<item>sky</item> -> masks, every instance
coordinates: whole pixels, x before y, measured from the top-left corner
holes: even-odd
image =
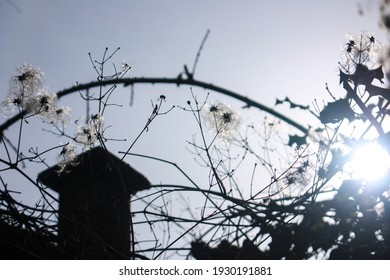
[[[111,51],[121,47],[112,60],[119,66],[123,60],[132,65],[130,77],[175,77],[182,71],[184,63],[191,69],[201,41],[207,30],[210,32],[196,69],[195,78],[232,90],[273,108],[276,98],[291,97],[296,103],[311,104],[314,99],[329,100],[324,86],[327,82],[332,90],[338,93],[338,72],[337,63],[340,59],[340,51],[347,33],[372,32],[379,39],[385,38],[383,31],[378,28],[378,1],[244,1],[193,1],[92,1],[14,1],[17,9],[7,1],[0,1],[0,62],[0,96],[4,98],[8,94],[9,80],[14,73],[16,67],[25,63],[36,65],[45,73],[47,85],[55,92],[79,83],[89,82],[96,78],[88,56],[89,51],[96,59],[101,57],[106,47]],[[189,88],[182,87],[178,90],[173,86],[136,86],[135,105],[128,109],[129,117],[143,126],[140,121],[150,114],[150,103],[163,93],[169,102],[166,107],[173,105],[185,105],[185,101],[191,97]],[[72,106],[74,116],[86,114],[84,108],[75,108],[76,97],[62,101]],[[227,99],[223,96],[212,93],[211,99]],[[298,115],[293,116],[303,123],[307,119]],[[205,94],[201,89],[194,89],[196,94]],[[242,104],[234,104],[235,100],[226,100],[239,108]],[[162,123],[155,128],[167,129]],[[363,16],[358,13],[359,7],[364,11]],[[171,128],[182,126],[178,123]],[[280,111],[287,111],[282,106]]]
[[[363,32],[370,32],[383,43],[386,39],[384,31],[379,28],[379,1],[368,0],[286,1],[245,1],[221,0],[209,1],[149,0],[77,1],[17,0],[9,1],[1,0],[0,5],[0,98],[4,98],[8,93],[10,77],[14,75],[16,67],[25,63],[36,65],[44,72],[47,86],[54,92],[96,79],[88,54],[99,60],[107,46],[111,52],[120,47],[111,61],[118,66],[124,61],[132,67],[128,77],[175,77],[182,72],[185,63],[191,70],[200,44],[206,32],[210,30],[196,69],[195,78],[199,80],[226,88],[273,108],[276,98],[282,99],[287,96],[296,103],[311,105],[314,100],[331,100],[325,89],[326,82],[336,96],[345,94],[338,86],[338,63],[342,47],[346,40],[345,35]],[[208,170],[200,169],[189,149],[188,141],[192,140],[193,135],[199,135],[193,116],[176,107],[172,112],[156,119],[133,148],[133,152],[161,158],[176,163],[194,177],[208,174]],[[112,138],[134,140],[144,126],[161,93],[167,97],[163,107],[168,110],[172,105],[185,107],[187,100],[192,100],[190,87],[170,85],[136,85],[133,106],[129,106],[130,89],[120,87],[118,101],[125,106],[110,111],[105,120]],[[138,158],[127,158],[128,162],[147,177],[154,184],[172,182],[185,183],[175,169],[160,163]],[[27,128],[22,142],[25,148],[40,146],[46,148],[58,144],[59,140],[41,129],[46,127],[33,119]],[[261,122],[264,115],[256,109],[242,110],[243,104],[218,93],[210,92],[209,100],[221,100],[240,112],[244,121]],[[74,118],[85,118],[85,106],[75,94],[62,99],[61,103],[71,107]],[[309,120],[305,114],[282,107],[276,109],[303,124]],[[109,147],[115,153],[126,150],[129,142],[114,141],[109,143]],[[199,100],[205,100],[207,91],[194,87],[192,91]],[[17,135],[17,127],[6,131],[11,137]],[[55,163],[56,155],[48,156],[48,162]],[[0,116],[0,122],[6,121],[6,116]],[[109,64],[107,72],[114,69]],[[0,157],[6,156],[1,149]]]

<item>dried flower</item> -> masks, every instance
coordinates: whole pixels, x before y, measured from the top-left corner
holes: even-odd
[[[42,87],[44,80],[44,74],[39,68],[32,65],[27,64],[23,64],[17,68],[17,73],[11,80],[11,85],[10,92],[16,92],[20,94],[27,95],[32,95],[37,93]]]
[[[76,158],[77,160],[76,152],[77,148],[76,147],[73,143],[69,143],[65,145],[58,156],[58,162],[59,170],[56,172],[60,173],[64,171],[67,167],[77,165]]]
[[[201,112],[205,123],[208,128],[216,132],[219,137],[226,140],[232,140],[239,126],[240,122],[240,118],[238,113],[234,111],[228,106],[220,102],[213,103],[204,105]]]
[[[83,145],[85,148],[89,148],[94,146],[97,141],[101,138],[103,131],[104,120],[102,116],[99,114],[94,114],[96,115],[92,115],[87,124],[78,128],[78,131],[75,138],[76,142]]]
[[[14,112],[17,111],[22,111],[26,109],[26,108],[30,103],[29,101],[30,97],[20,93],[21,92],[10,92],[10,93],[1,103],[1,111],[4,115],[8,116]]]
[[[131,67],[127,62],[123,61],[121,65],[121,73],[127,72],[127,71],[131,69]]]
[[[13,76],[10,83],[10,87],[9,94],[4,100],[1,104],[2,112],[6,115],[8,115],[16,110],[20,112],[20,111],[27,110],[31,109],[32,104],[34,101],[34,96],[38,94],[38,92],[42,90],[42,87],[44,79],[44,74],[38,68],[27,64],[25,64],[17,68],[17,72],[15,76]]]
[[[375,64],[378,60],[378,50],[382,47],[377,41],[372,34],[368,33],[362,33],[358,35],[347,34],[347,42],[344,46],[342,52],[342,60],[341,65],[346,72],[352,74],[355,70],[357,65],[372,63]]]
[[[71,108],[67,107],[69,106],[64,106],[54,110],[51,120],[52,123],[56,125],[61,124],[65,126],[68,125],[71,115]]]
[[[302,191],[306,190],[306,188],[310,185],[311,175],[308,169],[301,166],[293,170],[290,171],[292,172],[288,172],[285,177],[283,182],[285,186],[282,188],[288,189],[291,193],[296,192],[300,193]]]
[[[37,95],[33,96],[33,98],[31,98],[31,103],[29,106],[28,110],[33,114],[39,115],[45,119],[51,121],[55,113],[56,109],[56,105],[57,97],[55,94],[51,94],[45,90],[40,90]]]
[[[308,154],[303,154],[305,149],[294,149],[294,154],[300,158],[294,158],[294,162],[279,176],[274,175],[274,183],[272,186],[272,192],[276,193],[292,195],[300,195],[311,187],[311,181],[315,173],[314,165],[311,161],[309,157],[305,156]]]

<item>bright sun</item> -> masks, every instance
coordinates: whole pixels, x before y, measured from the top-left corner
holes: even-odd
[[[376,181],[381,179],[390,172],[390,156],[384,148],[378,144],[372,142],[364,144],[357,147],[353,153],[352,158],[350,162],[350,167],[354,175],[360,179],[371,181]]]

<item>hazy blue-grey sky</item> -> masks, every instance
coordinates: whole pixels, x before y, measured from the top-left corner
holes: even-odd
[[[311,104],[314,99],[329,100],[325,87],[326,81],[336,94],[344,92],[338,88],[338,76],[337,63],[340,59],[340,51],[347,33],[372,32],[374,36],[383,41],[385,36],[378,26],[378,14],[379,1],[332,0],[322,1],[256,1],[208,0],[186,1],[172,0],[86,1],[12,0],[17,9],[7,1],[1,0],[0,8],[0,98],[7,96],[10,77],[15,73],[15,68],[24,63],[36,65],[45,73],[47,85],[55,92],[76,84],[88,82],[96,78],[88,56],[89,51],[98,60],[107,46],[111,52],[120,47],[113,60],[118,66],[123,60],[132,66],[130,77],[175,77],[182,71],[185,63],[191,69],[200,43],[207,30],[211,31],[202,52],[195,76],[197,79],[230,89],[270,107],[274,106],[275,98],[289,97],[298,103]],[[195,123],[191,115],[178,109],[158,119],[151,125],[149,130],[134,147],[133,152],[142,153],[176,162],[192,175],[196,177],[198,173],[193,157],[187,150],[186,140],[191,140],[193,135],[197,133]],[[126,138],[131,142],[141,130],[152,110],[151,102],[157,102],[158,97],[163,93],[167,98],[165,109],[175,105],[185,106],[187,100],[192,98],[189,87],[136,85],[135,90],[134,106],[129,108],[130,89],[119,88],[117,92],[125,106],[108,112],[105,125],[113,127],[106,131],[114,138]],[[128,158],[131,162],[155,184],[177,180],[178,173],[170,167],[140,159]],[[39,145],[43,149],[58,144],[59,140],[43,131],[40,122],[32,120],[25,133],[22,144],[26,147]],[[74,119],[85,115],[84,106],[79,98],[69,96],[60,102],[72,107]],[[210,100],[223,100],[238,110],[243,104],[211,92]],[[261,121],[261,115],[255,110],[241,112],[243,120]],[[128,145],[122,142],[110,142],[110,147],[115,152],[126,149]],[[282,106],[281,111],[304,123],[307,117],[288,111]],[[205,90],[194,88],[194,92],[201,101],[205,98]],[[11,136],[17,133],[16,127],[7,131]],[[47,161],[53,163],[56,159],[54,154]],[[362,8],[363,15],[358,13],[358,7]],[[5,121],[6,117],[0,116],[0,122]],[[4,150],[0,150],[0,157],[4,156]]]
[[[329,99],[323,86],[327,81],[333,90],[337,90],[337,67],[341,47],[345,40],[344,34],[371,30],[377,38],[384,38],[383,33],[378,28],[378,1],[229,1],[75,1],[27,1],[13,0],[20,12],[6,1],[0,1],[0,94],[2,98],[6,96],[9,84],[9,77],[14,74],[16,67],[26,62],[39,66],[46,74],[47,85],[55,92],[80,82],[88,82],[96,77],[88,58],[89,51],[98,59],[107,46],[111,49],[121,48],[112,61],[119,65],[124,60],[132,66],[130,76],[176,77],[186,63],[191,69],[198,47],[207,29],[211,30],[197,67],[196,78],[233,90],[269,106],[273,106],[276,97],[282,98],[288,95],[298,102],[309,104],[315,99]],[[123,117],[134,126],[137,121],[143,125],[146,117],[150,112],[150,100],[161,94],[167,95],[169,104],[185,105],[181,103],[190,97],[188,88],[183,87],[179,91],[174,87],[141,87],[136,87],[135,106],[127,109],[131,114]],[[169,123],[170,129],[163,123],[155,126],[159,136],[166,128],[176,132],[182,124],[178,123]],[[73,115],[82,115],[86,113],[72,103],[72,97],[62,101],[73,106]],[[364,15],[358,15],[358,6],[363,7]],[[221,96],[214,95],[212,99],[225,99]]]
[[[308,82],[314,86],[310,91],[320,91],[325,81],[332,82],[337,63],[340,46],[345,42],[344,34],[365,31],[378,32],[378,5],[377,1],[239,1],[81,1],[27,1],[13,0],[21,10],[21,14],[4,1],[0,1],[1,63],[0,68],[1,90],[5,96],[8,84],[7,77],[13,74],[16,66],[26,62],[39,65],[46,74],[48,83],[57,91],[78,81],[83,82],[94,78],[87,55],[88,51],[98,56],[107,47],[114,49],[119,46],[122,50],[116,57],[117,61],[125,60],[133,66],[132,76],[176,76],[184,63],[192,65],[198,46],[207,29],[212,31],[203,52],[198,68],[197,77],[241,92],[263,102],[267,102],[266,96],[300,95],[305,102],[313,93],[306,92]],[[364,16],[358,16],[358,2],[365,11]]]

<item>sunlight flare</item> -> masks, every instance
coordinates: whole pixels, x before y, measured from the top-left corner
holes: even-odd
[[[376,181],[384,178],[386,174],[390,171],[390,156],[386,150],[380,145],[376,143],[366,143],[357,147],[353,153],[351,161],[350,166],[354,175],[360,179],[371,181]]]

